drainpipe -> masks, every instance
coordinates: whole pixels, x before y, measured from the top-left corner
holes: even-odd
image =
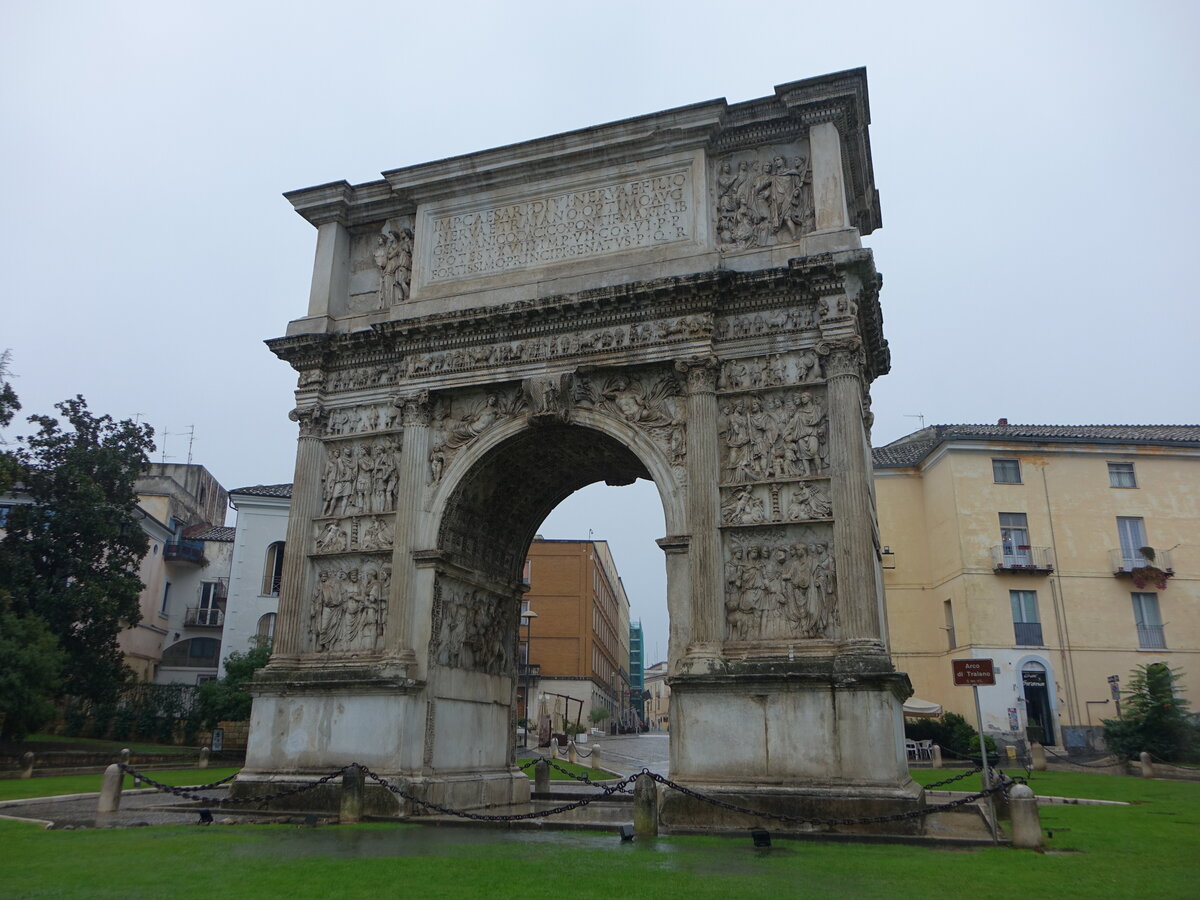
[[[1051,577],[1049,581],[1056,620],[1060,646],[1060,656],[1069,718],[1072,724],[1078,724],[1082,721],[1079,712],[1073,660],[1070,651],[1069,627],[1066,620],[1065,605],[1059,586],[1061,573],[1056,577]],[[1046,468],[1042,467],[1041,472],[1048,519],[1050,527],[1050,536],[1056,567],[1059,563],[1053,519],[1053,513],[1049,495]]]

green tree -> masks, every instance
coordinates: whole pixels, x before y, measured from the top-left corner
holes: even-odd
[[[66,655],[61,692],[99,700],[110,699],[129,675],[117,643],[118,632],[139,622],[138,596],[143,587],[137,571],[149,544],[139,524],[134,481],[149,461],[153,433],[151,427],[92,414],[81,396],[56,405],[66,423],[48,415],[32,416],[28,420],[39,428],[35,434],[19,438],[17,448],[6,455],[16,468],[15,480],[32,502],[11,508],[0,545],[0,581],[11,594],[11,611],[21,618],[35,616],[47,626]]]
[[[10,382],[11,374],[10,368],[11,358],[11,350],[5,350],[0,355],[0,428],[7,427],[12,421],[16,412],[21,408],[18,398]],[[10,451],[0,450],[0,493],[6,493],[12,488],[17,476],[18,467],[15,454]],[[0,437],[0,446],[5,445],[5,441]]]
[[[29,733],[38,729],[52,718],[55,711],[53,700],[57,693],[64,656],[56,639],[41,619],[34,615],[19,617],[11,611],[11,600],[6,593],[0,596],[0,737],[9,740],[23,740]]]
[[[200,720],[203,727],[213,728],[221,721],[244,721],[250,718],[252,698],[246,688],[256,671],[266,665],[270,658],[271,646],[267,640],[247,653],[232,652],[225,662],[225,676],[220,679],[205,682],[200,686],[199,699]]]
[[[1180,697],[1179,672],[1162,663],[1140,665],[1132,671],[1128,687],[1124,694],[1120,718],[1102,720],[1105,727],[1105,742],[1110,752],[1122,758],[1131,759],[1146,751],[1161,759],[1182,761],[1195,759],[1200,741],[1200,731],[1192,722],[1187,712],[1188,702]]]

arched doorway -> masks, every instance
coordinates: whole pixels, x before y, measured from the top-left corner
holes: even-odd
[[[1048,666],[1042,662],[1030,659],[1021,665],[1022,694],[1025,704],[1027,740],[1045,745],[1055,745],[1057,741],[1057,730],[1055,726],[1054,705],[1052,701],[1052,680]]]

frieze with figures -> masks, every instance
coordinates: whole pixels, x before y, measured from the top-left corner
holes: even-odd
[[[346,654],[371,653],[380,649],[386,624],[391,585],[392,569],[388,557],[356,557],[352,559],[324,560],[316,563],[314,585],[309,614],[313,648],[318,653]]]
[[[335,442],[327,445],[327,456],[322,475],[322,516],[333,517],[385,512],[395,509],[399,480],[396,456],[399,448],[392,438],[353,442]]]
[[[775,390],[721,398],[719,428],[723,442],[722,483],[744,483],[821,474],[828,470],[828,429],[825,409],[819,389],[785,391]]]
[[[330,408],[326,410],[326,421],[325,436],[330,437],[339,437],[365,434],[398,429],[401,423],[400,410],[393,403],[385,403],[359,406]]]
[[[372,552],[392,549],[394,539],[394,519],[389,516],[359,516],[328,520],[319,520],[314,523],[315,536],[314,543],[315,552],[319,554],[329,554],[353,552]]]
[[[726,539],[724,568],[726,621],[730,641],[750,641],[765,639],[828,638],[839,621],[836,575],[829,526],[805,526],[801,527],[759,529]]]
[[[721,521],[724,526],[746,526],[779,523],[829,520],[834,516],[828,479],[806,479],[795,481],[725,487],[721,489]]]
[[[430,643],[431,658],[439,664],[451,668],[485,672],[492,675],[510,676],[514,674],[515,635],[519,605],[514,599],[500,596],[493,592],[440,575],[435,590],[433,618],[433,633]]]
[[[729,360],[722,365],[717,383],[717,389],[721,391],[737,391],[756,390],[766,387],[777,387],[822,381],[823,376],[822,361],[814,348],[806,348],[787,354],[773,354],[763,357],[753,357]]]

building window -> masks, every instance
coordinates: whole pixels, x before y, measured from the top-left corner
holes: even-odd
[[[951,600],[946,600],[943,605],[944,609],[945,627],[948,640],[948,648],[952,650],[957,647],[955,626],[953,608]]]
[[[1128,571],[1147,566],[1147,557],[1142,553],[1142,549],[1148,546],[1144,524],[1144,520],[1140,517],[1117,517],[1117,525],[1123,568]]]
[[[1027,567],[1032,564],[1031,552],[1026,513],[999,513],[1003,561],[1005,566],[1018,566]]]
[[[257,624],[256,633],[257,643],[260,644],[273,639],[277,613],[271,612],[260,617]]]
[[[171,586],[171,582],[165,582],[160,609],[160,614],[164,616],[168,614],[169,602],[169,594]]]
[[[279,541],[271,544],[267,549],[262,588],[262,596],[279,596],[285,546],[285,542]]]
[[[1035,591],[1010,590],[1010,598],[1014,627],[1015,641],[1016,645],[1035,646],[1043,646],[1043,638]]]
[[[1137,487],[1133,463],[1118,463],[1111,462],[1107,463],[1110,480],[1110,486],[1116,488],[1135,488]]]
[[[993,459],[992,464],[995,483],[1016,484],[1022,483],[1019,459]]]
[[[1157,595],[1153,593],[1142,593],[1136,592],[1131,595],[1135,622],[1138,634],[1140,649],[1166,649],[1165,638],[1159,608]]]
[[[527,558],[524,563],[522,575],[522,584],[528,587],[531,583],[532,569],[532,559]]]

